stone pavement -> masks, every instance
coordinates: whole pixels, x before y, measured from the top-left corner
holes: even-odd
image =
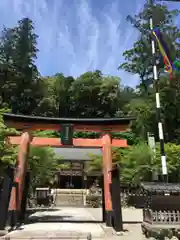
[[[33,224],[25,225],[22,230],[18,230],[10,233],[8,235],[11,239],[15,240],[16,239],[87,239],[87,237],[91,232],[92,238],[92,239],[97,238],[102,239],[105,237],[105,233],[99,224],[75,223],[35,223]]]
[[[50,208],[46,210],[48,211],[42,211],[36,212],[29,217],[29,220],[32,222],[49,222],[53,221],[54,222],[60,222],[64,221],[65,222],[83,222],[92,221],[96,220],[92,215],[90,211],[89,211],[85,208],[67,207],[60,207],[58,208]],[[102,220],[102,216],[99,220],[100,221]],[[101,210],[98,211],[101,212]],[[97,216],[98,218],[98,213]]]
[[[7,234],[5,240],[8,237],[13,240],[18,239],[45,239],[87,239],[88,234],[91,233],[92,237],[92,240],[102,239],[106,240],[110,239],[114,240],[118,239],[131,240],[134,238],[138,240],[146,239],[142,235],[140,225],[140,223],[132,224],[134,222],[140,222],[142,219],[142,210],[130,209],[123,209],[123,219],[129,224],[124,224],[124,228],[126,231],[119,236],[115,235],[111,228],[107,228],[104,224],[100,223],[93,223],[93,221],[98,221],[102,220],[102,214],[101,209],[81,208],[72,208],[62,207],[57,209],[50,209],[47,211],[36,212],[29,217],[32,222],[23,226],[22,230],[17,230]]]
[[[136,224],[137,223],[141,223],[143,220],[143,216],[142,211],[141,209],[129,208],[124,208],[123,210],[122,208],[123,222],[126,223],[132,223]],[[101,221],[102,219],[102,208],[86,208],[89,213],[90,213],[94,220]]]

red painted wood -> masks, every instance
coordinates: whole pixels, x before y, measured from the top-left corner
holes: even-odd
[[[31,145],[36,146],[40,146],[44,147],[46,146],[59,147],[63,147],[62,143],[61,145],[61,140],[58,138],[48,138],[38,137],[34,137],[31,142]],[[78,147],[102,147],[102,139],[88,139],[76,138],[78,139],[73,139],[73,146]],[[128,146],[127,141],[128,140],[122,139],[113,139],[112,142],[111,146],[114,147],[126,147]],[[9,137],[9,142],[14,145],[19,145],[21,140],[21,137],[17,136],[16,137],[12,136],[14,137]]]
[[[112,179],[111,179],[112,161],[111,138],[109,134],[104,134],[106,135],[102,136],[102,144],[103,162],[103,166],[104,182],[105,206],[106,211],[112,211],[112,204],[110,190],[110,186]]]
[[[9,205],[9,211],[16,210],[20,210],[22,199],[24,187],[25,176],[27,168],[28,159],[29,147],[30,139],[31,141],[30,136],[28,132],[24,132],[20,138],[19,136],[19,149],[18,153],[17,166],[15,172],[14,181],[16,184],[17,185],[12,187],[12,188],[10,200]],[[18,196],[18,200],[17,198]]]

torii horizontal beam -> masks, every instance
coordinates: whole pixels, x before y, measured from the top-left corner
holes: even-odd
[[[55,138],[33,137],[31,141],[31,145],[34,146],[44,147],[48,146],[55,147],[67,147],[67,144],[66,146],[62,145],[60,138]],[[73,141],[73,146],[69,146],[72,147],[102,147],[102,139],[92,139],[74,138]],[[114,147],[122,147],[120,148],[128,147],[127,140],[123,139],[112,139],[111,146]],[[12,137],[8,137],[9,142],[14,145],[19,145],[21,140],[21,137],[17,136],[10,136]]]
[[[73,130],[76,132],[86,131],[91,132],[121,132],[126,131],[129,129],[130,121],[134,119],[132,117],[120,118],[80,118],[82,119],[74,118],[54,118],[35,116],[19,115],[7,113],[5,113],[4,115],[3,113],[3,118],[6,125],[6,126],[15,128],[19,130],[27,131],[42,130],[52,130],[61,131],[61,128],[63,124],[69,124],[73,125]]]

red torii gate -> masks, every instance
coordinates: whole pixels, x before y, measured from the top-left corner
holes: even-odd
[[[46,147],[50,146],[51,147],[64,147],[64,146],[59,138],[55,138],[33,137],[31,140],[30,144],[33,146]],[[85,138],[87,139],[79,138],[74,138],[73,141],[73,147],[102,147],[103,141],[102,143],[102,139],[91,139]],[[119,147],[123,148],[128,146],[127,141],[128,140],[122,139],[112,139],[111,142],[111,147]],[[8,141],[13,145],[19,145],[21,142],[21,137],[19,136],[10,136],[9,138],[8,136]]]
[[[54,138],[39,138],[31,136],[31,132],[35,130],[51,130],[62,131],[64,124],[70,124],[75,132],[79,132],[81,131],[98,132],[102,133],[102,137],[99,139],[73,139],[71,146],[76,147],[102,147],[103,163],[104,187],[105,212],[106,224],[111,227],[112,210],[112,204],[110,192],[111,177],[112,163],[112,147],[127,147],[127,141],[125,140],[111,139],[111,132],[120,132],[127,131],[129,127],[130,122],[132,119],[131,117],[125,118],[106,119],[108,118],[100,119],[91,119],[93,118],[85,119],[59,118],[52,118],[32,116],[9,114],[5,113],[3,117],[6,126],[15,128],[23,131],[22,137],[10,137],[9,139],[11,144],[19,144],[18,162],[14,180],[18,185],[18,191],[16,187],[12,188],[10,200],[9,205],[9,212],[16,212],[20,211],[21,204],[24,187],[24,181],[27,168],[29,147],[30,145],[43,146],[48,146],[61,147],[66,146],[61,143],[60,139]],[[17,195],[18,199],[16,201]]]

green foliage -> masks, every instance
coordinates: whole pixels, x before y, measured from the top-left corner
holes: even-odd
[[[120,177],[122,182],[126,182],[134,184],[138,184],[142,181],[152,181],[155,173],[161,176],[161,156],[159,146],[157,143],[156,153],[156,157],[146,143],[142,142],[124,149],[119,149],[117,148],[113,149],[113,163],[120,164]],[[180,150],[180,146],[175,144],[170,143],[165,145],[165,148],[167,156],[167,165],[169,177],[169,182],[180,182],[180,174],[178,169],[180,168],[179,158]],[[88,171],[102,171],[102,157],[97,155],[91,155],[91,162],[89,163],[89,167]]]
[[[43,130],[38,130],[33,132],[33,136],[38,137],[60,137],[60,133],[55,131],[47,130],[41,131]]]
[[[44,97],[42,98],[34,112],[37,115],[47,116],[62,117],[111,117],[115,116],[117,110],[118,110],[121,98],[121,92],[119,87],[120,83],[120,78],[110,76],[108,77],[103,76],[99,70],[94,72],[88,72],[82,75],[75,80],[71,77],[65,77],[61,74],[56,74],[55,76],[44,79],[42,89]]]
[[[136,144],[140,142],[141,138],[140,137],[136,137],[138,136],[133,132],[131,131],[127,132],[122,132],[116,133],[112,133],[112,137],[114,138],[121,139],[125,139],[127,140],[127,144],[130,145]],[[133,115],[133,116],[137,117],[134,115]]]
[[[169,143],[165,145],[165,149],[167,158],[167,164],[169,179],[170,182],[179,182],[180,180],[180,174],[179,170],[180,166],[179,158],[180,152],[180,145],[178,145],[171,143]],[[156,161],[157,160],[159,160],[160,163],[161,156],[158,144],[157,147]],[[160,172],[161,172],[161,167],[159,168]]]
[[[89,157],[91,158],[91,160],[88,165],[88,170],[86,170],[90,172],[94,171],[97,171],[102,172],[102,168],[103,164],[102,161],[102,157],[98,155],[91,154]]]
[[[36,41],[37,37],[34,33],[34,29],[32,21],[28,18],[24,18],[18,22],[16,27],[8,29],[5,27],[0,36],[0,75],[1,79],[0,88],[0,93],[2,102],[2,106],[7,106],[11,109],[13,113],[31,114],[36,107],[38,102],[41,97],[41,82],[39,78],[39,74],[35,63],[37,51],[36,45]]]
[[[55,76],[44,78],[42,80],[42,87],[41,89],[43,97],[42,98],[38,104],[37,108],[34,110],[34,114],[38,115],[54,117],[68,117],[70,113],[69,111],[70,109],[70,94],[69,89],[72,84],[74,81],[73,77],[64,77],[63,74],[56,74]]]
[[[147,132],[153,130],[151,129],[152,125],[152,118],[156,119],[155,118],[155,103],[153,102],[149,99],[148,100],[140,98],[139,98],[132,100],[126,107],[128,110],[130,115],[134,116],[135,120],[133,121],[131,126],[133,131],[137,136],[138,134],[143,138],[141,139],[146,139],[147,137]]]
[[[123,182],[128,182],[133,183],[135,184],[140,182],[141,181],[149,181],[151,180],[151,176],[153,169],[156,169],[157,167],[156,163],[152,162],[152,153],[147,144],[143,143],[140,143],[140,144],[128,147],[127,149],[119,150],[119,152],[116,156],[117,160],[119,162],[121,169],[120,177]]]
[[[46,147],[47,148],[36,147],[32,147],[30,148],[29,159],[29,168],[31,171],[31,178],[32,188],[34,188],[38,186],[50,185],[54,178],[56,172],[59,168],[59,164],[58,159],[53,151],[53,149]]]
[[[0,170],[2,170],[4,166],[10,165],[8,164],[14,165],[15,161],[16,161],[17,151],[16,147],[12,146],[8,141],[8,136],[11,135],[16,135],[17,133],[17,131],[15,129],[9,128],[6,127],[3,120],[3,113],[4,113],[8,110],[4,109],[0,109]]]
[[[156,149],[156,154],[155,159],[153,153],[150,149],[146,143],[139,143],[139,144],[131,146],[125,149],[121,149],[117,150],[115,156],[114,154],[115,161],[119,163],[121,171],[120,176],[122,181],[133,183],[138,183],[141,181],[153,181],[153,173],[157,173],[161,175],[162,171],[161,166],[161,156],[159,147],[158,143]],[[179,171],[180,165],[179,158],[180,150],[180,146],[172,143],[165,144],[165,148],[167,159],[167,164],[169,179],[170,182],[180,182],[180,175]]]
[[[161,175],[162,170],[161,169],[161,156],[159,146],[157,143],[156,150],[156,155],[154,158],[154,154],[146,143],[141,142],[141,143],[134,145],[124,149],[113,149],[113,162],[120,165],[120,175],[122,182],[127,182],[137,184],[141,181],[153,181],[153,173],[157,173]],[[180,146],[172,143],[165,144],[165,149],[167,157],[167,164],[169,179],[170,182],[180,182],[180,171],[179,173],[180,163],[179,159],[180,151]],[[101,171],[102,167],[102,159],[100,156],[92,155],[92,160],[89,166],[89,171],[97,170],[95,171]]]
[[[119,90],[120,79],[115,77],[104,77],[100,71],[96,71],[94,72],[88,72],[82,75],[74,81],[70,88],[71,108],[71,115],[79,117],[113,117],[116,113],[120,95],[120,88]]]
[[[121,171],[120,176],[122,181],[124,182],[135,183],[133,184],[138,183],[142,180],[146,181],[150,181],[152,177],[152,171],[159,169],[160,164],[156,161],[152,161],[152,153],[147,144],[143,143],[138,143],[140,144],[134,145],[124,149],[114,148],[113,150],[112,159],[114,164],[119,164],[120,166]],[[95,155],[91,155],[91,161],[89,164],[89,171],[102,171],[102,157],[100,156]]]

